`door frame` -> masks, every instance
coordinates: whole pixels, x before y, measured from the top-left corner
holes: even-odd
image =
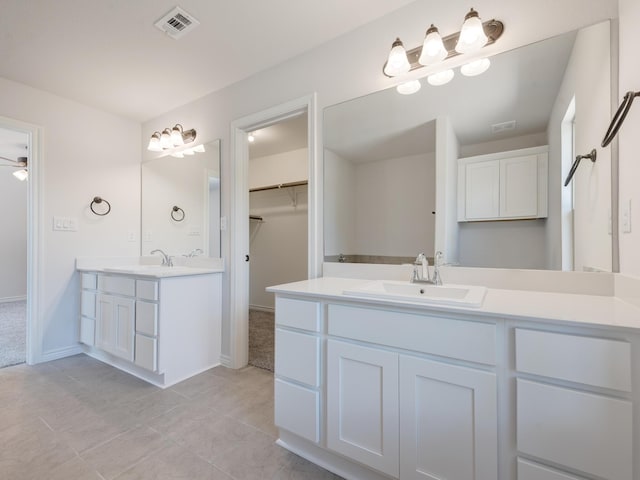
[[[40,218],[42,207],[40,194],[42,181],[40,171],[42,127],[10,118],[0,116],[0,128],[22,132],[28,135],[28,168],[29,176],[28,180],[27,213],[27,291],[26,314],[26,363],[31,365],[42,361],[43,334],[40,319],[40,289],[42,248]]]
[[[316,111],[317,95],[313,93],[238,119],[231,123],[230,151],[231,197],[229,230],[230,234],[229,255],[230,280],[229,291],[229,356],[223,359],[223,364],[232,368],[240,368],[246,365],[248,360],[249,263],[244,258],[249,255],[249,206],[248,163],[249,159],[247,133],[268,126],[306,111],[308,122],[308,200],[309,204],[308,225],[308,278],[315,278],[321,274],[322,249],[322,214],[321,210],[322,178],[322,167],[318,151]]]

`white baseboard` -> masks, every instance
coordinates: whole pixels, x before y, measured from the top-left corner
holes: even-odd
[[[251,305],[250,303],[249,308],[250,310],[254,310],[268,312],[272,313],[275,312],[275,308],[274,307],[270,307],[255,305]]]
[[[0,303],[7,303],[21,301],[26,301],[28,296],[24,295],[23,296],[7,297],[0,298]]]
[[[50,350],[42,353],[39,359],[37,359],[35,363],[40,363],[47,362],[79,354],[84,352],[82,347],[79,345],[73,345],[75,346],[66,347],[58,349]]]
[[[227,355],[221,354],[220,357],[220,364],[225,367],[229,368],[233,368],[232,361],[231,357]]]

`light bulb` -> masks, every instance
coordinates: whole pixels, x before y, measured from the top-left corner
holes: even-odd
[[[384,72],[386,75],[391,77],[403,74],[409,72],[410,68],[411,68],[408,60],[407,55],[402,43],[398,37],[393,43],[386,64],[384,68]]]
[[[247,138],[249,143],[253,143],[255,141],[255,137],[254,135],[250,133]]]
[[[450,82],[454,76],[454,72],[451,68],[431,75],[427,77],[428,83],[433,86],[439,86],[444,85]]]
[[[173,146],[171,139],[171,133],[168,128],[164,130],[163,131],[160,137],[160,144],[162,148],[162,149],[166,149],[174,147]]]
[[[171,136],[171,142],[173,146],[179,146],[184,145],[184,140],[182,134],[182,126],[178,124],[176,125],[175,125],[171,131],[170,138]]]
[[[481,59],[475,60],[466,64],[461,66],[460,70],[463,75],[471,77],[479,75],[485,72],[490,66],[490,60],[487,58],[483,58]]]
[[[162,151],[162,148],[160,142],[160,132],[154,132],[150,139],[147,149],[150,151]]]
[[[460,32],[458,41],[455,48],[458,53],[470,53],[478,50],[486,44],[488,39],[484,32],[484,28],[477,12],[472,8],[466,16]]]
[[[441,37],[436,27],[432,24],[430,28],[427,30],[423,44],[421,54],[418,61],[422,65],[433,65],[443,60],[448,56],[448,52],[445,48]]]
[[[405,95],[410,95],[419,91],[421,87],[420,81],[416,79],[412,81],[407,82],[397,85],[396,89],[398,93]]]

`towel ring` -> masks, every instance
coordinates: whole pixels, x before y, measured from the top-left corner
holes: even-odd
[[[183,209],[177,206],[173,206],[172,209],[171,213],[171,217],[174,221],[179,222],[183,221],[185,217],[185,213]]]
[[[597,151],[593,148],[590,153],[586,155],[578,155],[575,160],[571,167],[570,171],[564,183],[565,188],[569,184],[575,173],[582,159],[590,159],[594,164],[597,158]]]
[[[106,200],[98,196],[95,196],[90,204],[90,208],[93,213],[98,216],[104,216],[110,213],[111,209],[111,207],[110,203]],[[94,204],[97,205],[103,204],[101,203],[105,203],[107,205],[107,209],[105,212],[101,213],[97,212],[94,208]]]
[[[624,121],[630,109],[634,99],[636,96],[640,96],[640,91],[635,92],[633,91],[629,91],[625,94],[621,104],[615,114],[609,126],[601,145],[603,147],[609,145],[618,132]]]

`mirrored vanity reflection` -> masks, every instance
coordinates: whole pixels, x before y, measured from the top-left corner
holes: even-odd
[[[400,95],[394,87],[324,109],[324,260],[363,263],[411,263],[420,251],[432,257],[437,250],[444,251],[446,263],[460,266],[591,271],[612,271],[614,266],[611,229],[612,169],[611,149],[599,146],[610,119],[612,91],[610,25],[608,21],[490,57],[491,67],[479,77],[456,76],[449,84],[433,88],[423,78],[421,90],[414,95]],[[597,162],[583,161],[568,186],[562,186],[575,158],[596,148]],[[486,203],[496,211],[477,215],[465,214]],[[527,202],[535,207],[532,212],[519,207]]]
[[[216,140],[203,145],[204,151],[178,158],[168,155],[143,163],[141,174],[142,181],[141,218],[141,256],[149,255],[152,250],[161,249],[169,255],[179,256],[183,255],[216,257],[220,257],[220,141]]]

